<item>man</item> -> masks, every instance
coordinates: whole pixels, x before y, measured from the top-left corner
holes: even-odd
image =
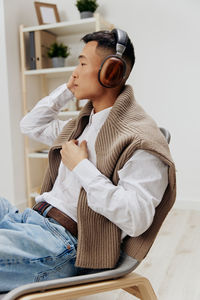
[[[102,82],[100,71],[105,58],[116,53],[117,42],[122,31],[107,32],[103,31],[87,35],[83,39],[85,45],[79,57],[79,63],[68,83],[59,87],[48,96],[41,100],[21,121],[21,130],[30,137],[51,146],[49,153],[49,164],[43,184],[41,194],[37,198],[35,207],[20,213],[3,198],[0,203],[0,290],[5,291],[25,283],[65,277],[115,267],[120,255],[120,245],[124,244],[124,249],[138,260],[142,259],[148,251],[163,220],[175,198],[175,182],[174,167],[166,141],[155,123],[136,102],[130,86],[124,86],[134,64],[135,58],[132,44],[128,36],[124,39],[125,45],[121,51],[122,58],[126,66],[120,82],[111,87],[106,87],[107,83]],[[57,116],[60,110],[74,95],[78,99],[90,99],[77,118],[66,122],[58,120]],[[106,69],[105,76],[107,81]]]

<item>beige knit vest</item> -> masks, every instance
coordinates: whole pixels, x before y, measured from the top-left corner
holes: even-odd
[[[160,205],[157,207],[153,223],[147,231],[138,237],[134,238],[130,237],[125,238],[122,247],[126,253],[140,261],[144,258],[149,250],[164,219],[175,201],[176,190],[175,177],[175,168],[169,151],[168,144],[155,123],[135,101],[131,86],[126,86],[117,99],[98,135],[96,141],[95,146],[97,161],[97,168],[116,185],[119,179],[117,173],[131,157],[136,149],[143,149],[152,153],[157,156],[169,166],[169,184]],[[116,264],[118,260],[120,252],[121,236],[121,230],[108,219],[89,208],[87,204],[87,196],[85,191],[82,187],[79,197],[78,206],[78,245],[76,262],[76,266],[88,268],[113,268]],[[77,138],[82,132],[87,124],[92,108],[92,103],[89,101],[82,110],[77,118],[69,122],[64,128],[52,147],[49,152],[49,164],[42,187],[41,193],[51,190],[57,176],[60,162],[60,150],[62,143],[68,140]]]

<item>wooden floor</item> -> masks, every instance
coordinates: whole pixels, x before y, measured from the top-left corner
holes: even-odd
[[[159,300],[200,300],[200,211],[193,211],[172,209],[161,229],[159,234],[155,242],[148,255],[141,265],[138,266],[137,273],[144,275],[149,279],[156,293]],[[79,298],[79,300],[135,300],[136,298],[121,290],[116,290],[116,291],[98,294],[90,296]]]

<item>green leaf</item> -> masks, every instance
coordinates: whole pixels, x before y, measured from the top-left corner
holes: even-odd
[[[47,53],[48,57],[52,58],[55,57],[63,57],[65,58],[69,56],[70,54],[70,50],[68,46],[63,44],[63,43],[58,44],[58,43],[54,42],[56,43],[54,43],[48,48],[48,52]]]

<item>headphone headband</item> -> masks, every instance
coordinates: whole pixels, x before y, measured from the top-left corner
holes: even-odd
[[[126,48],[128,40],[128,37],[126,32],[120,29],[119,29],[116,28],[111,31],[115,36],[116,40],[116,55],[120,56],[121,58]]]

